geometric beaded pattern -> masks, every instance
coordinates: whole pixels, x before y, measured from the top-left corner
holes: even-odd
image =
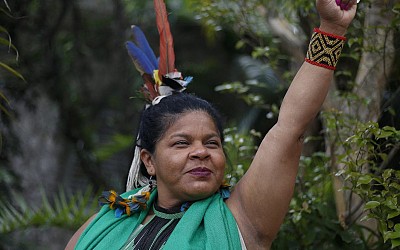
[[[322,32],[316,29],[311,38],[311,39],[306,56],[306,61],[312,64],[322,67],[329,68],[327,69],[335,70],[338,61],[342,50],[344,45],[345,38],[332,35]]]

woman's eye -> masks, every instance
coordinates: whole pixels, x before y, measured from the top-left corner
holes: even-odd
[[[178,141],[174,143],[174,145],[179,146],[185,146],[190,144],[186,141],[182,140],[180,141]]]
[[[205,144],[212,146],[216,146],[216,147],[220,145],[219,141],[215,140],[211,140],[209,141]]]

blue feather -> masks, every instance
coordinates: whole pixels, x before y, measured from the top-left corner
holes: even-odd
[[[140,207],[140,205],[138,203],[130,202],[129,205],[131,211],[134,212],[135,211],[139,211]]]
[[[220,189],[220,193],[222,198],[225,199],[229,198],[230,197],[230,193],[229,189]]]
[[[184,83],[183,87],[187,87],[187,86],[193,79],[193,77],[191,76],[187,76],[184,78],[185,84]]]
[[[146,38],[144,34],[140,28],[138,26],[132,25],[131,28],[132,28],[133,36],[133,41],[144,53],[156,69],[157,67],[158,69],[158,62],[155,55]]]
[[[116,208],[115,212],[115,216],[116,218],[120,218],[122,215],[123,214],[125,213],[125,210],[121,208]]]
[[[127,42],[126,43],[126,47],[131,57],[136,68],[140,73],[142,75],[145,73],[152,75],[154,70],[157,68],[150,62],[150,61],[142,50],[138,48],[135,44],[129,41]]]

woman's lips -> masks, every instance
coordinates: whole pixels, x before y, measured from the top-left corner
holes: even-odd
[[[195,168],[189,171],[189,173],[193,175],[202,177],[206,177],[210,175],[211,175],[212,171],[207,168],[203,167],[197,167],[199,168]]]

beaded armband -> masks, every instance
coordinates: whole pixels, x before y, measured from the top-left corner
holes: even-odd
[[[315,28],[309,45],[305,60],[307,62],[314,65],[332,70],[336,70],[336,65],[338,61],[346,39],[345,37],[335,35],[327,33],[322,31],[317,28]]]

